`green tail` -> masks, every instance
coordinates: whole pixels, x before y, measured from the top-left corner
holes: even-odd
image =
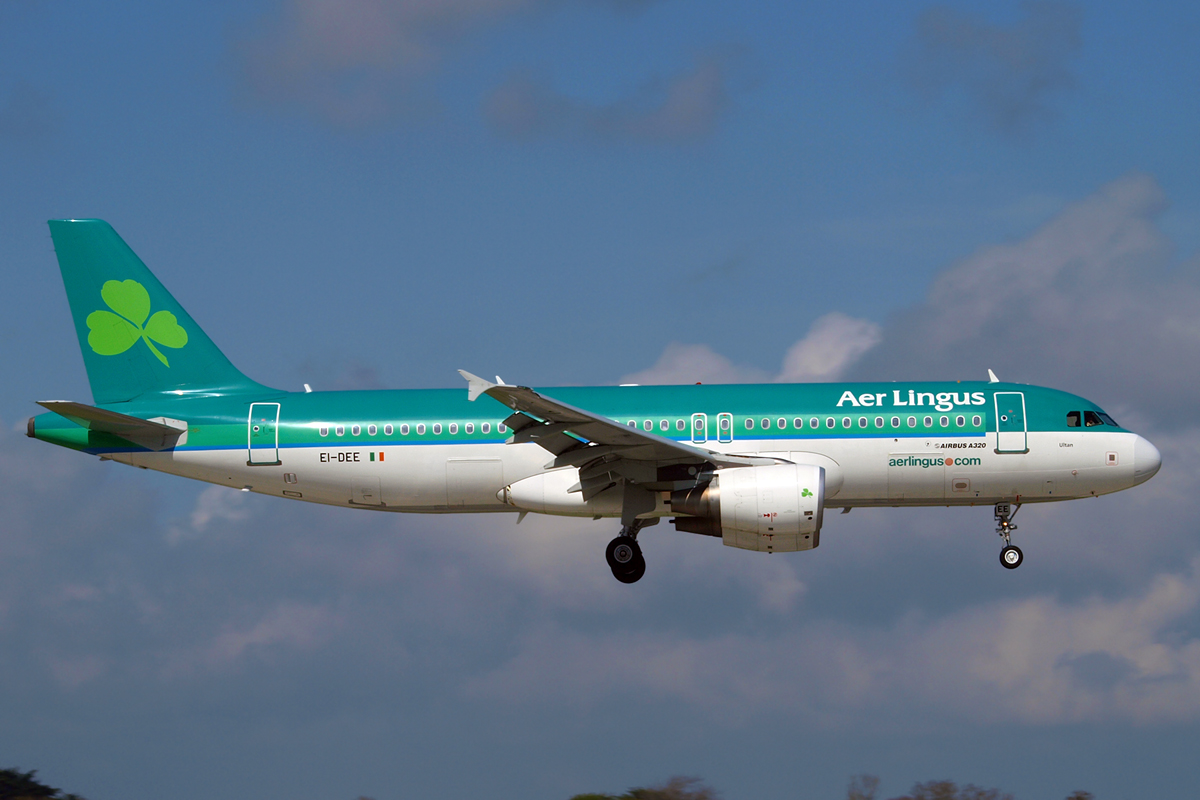
[[[50,220],[49,224],[95,403],[99,405],[128,401],[141,396],[167,392],[187,396],[271,391],[238,371],[107,222],[95,220]]]

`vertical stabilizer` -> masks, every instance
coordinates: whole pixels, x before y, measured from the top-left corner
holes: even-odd
[[[107,222],[92,220],[49,220],[50,229],[95,403],[100,405],[127,401],[143,395],[168,392],[187,395],[241,393],[271,391],[239,372]]]

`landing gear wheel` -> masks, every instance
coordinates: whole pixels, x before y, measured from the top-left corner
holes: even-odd
[[[1020,566],[1023,561],[1023,554],[1019,547],[1012,545],[1008,545],[1001,550],[1000,557],[1001,564],[1008,569],[1015,569]]]
[[[613,570],[614,577],[619,581],[626,584],[631,584],[636,582],[644,576],[646,568],[646,562],[640,555],[627,571],[623,571]]]
[[[640,579],[645,573],[646,564],[639,545],[633,537],[626,535],[622,535],[613,539],[606,548],[606,558],[615,578],[624,583],[633,583]]]
[[[619,570],[626,571],[641,555],[640,548],[635,539],[629,536],[622,535],[615,538],[609,543],[606,549],[606,559],[609,565],[614,571]]]

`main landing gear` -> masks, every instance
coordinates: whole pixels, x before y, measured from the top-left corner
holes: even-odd
[[[997,524],[996,533],[1004,539],[1005,545],[1000,554],[1000,562],[1006,569],[1015,569],[1020,566],[1023,561],[1023,554],[1019,547],[1011,544],[1010,537],[1011,532],[1017,530],[1017,526],[1012,521],[1020,507],[1019,503],[1014,507],[1009,503],[996,503],[994,513]]]
[[[645,523],[641,520],[635,520],[631,525],[623,527],[620,534],[609,543],[606,549],[606,559],[616,579],[623,583],[630,584],[639,580],[645,573],[646,563],[636,538],[638,533]]]

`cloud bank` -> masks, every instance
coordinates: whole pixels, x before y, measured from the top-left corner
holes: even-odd
[[[815,322],[805,337],[790,347],[778,374],[733,362],[702,344],[670,344],[653,367],[623,377],[622,382],[655,383],[856,380],[980,380],[991,367],[1003,380],[1052,386],[1087,396],[1123,418],[1169,430],[1193,424],[1191,410],[1200,404],[1200,385],[1188,365],[1200,363],[1200,254],[1181,259],[1156,221],[1169,204],[1155,178],[1133,172],[1106,184],[1089,196],[1071,204],[1022,241],[984,247],[945,269],[933,282],[925,299],[881,326],[833,311]]]
[[[1082,9],[1073,4],[1049,0],[1022,3],[1024,18],[1008,26],[976,19],[949,6],[938,5],[927,10],[918,18],[914,39],[902,65],[911,87],[929,103],[948,95],[959,95],[986,125],[1003,134],[1027,133],[1032,125],[1051,116],[1052,102],[1076,84],[1069,62],[1081,52]]]

